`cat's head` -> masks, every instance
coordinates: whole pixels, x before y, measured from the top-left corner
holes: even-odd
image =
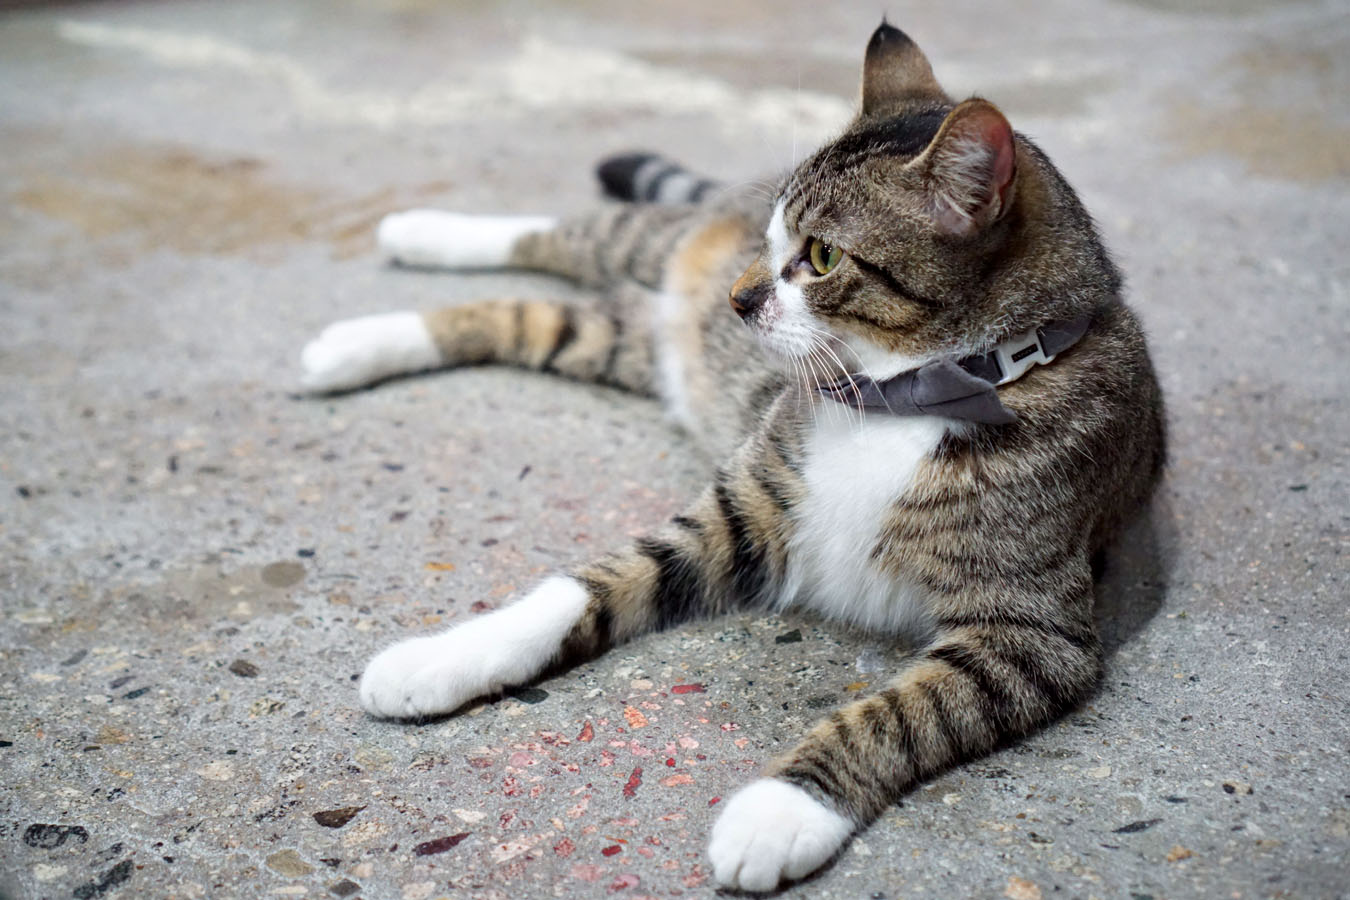
[[[945,352],[968,352],[1065,311],[1044,307],[1044,297],[1061,294],[1087,267],[1101,270],[1087,277],[1115,290],[1114,272],[1098,244],[1090,221],[1044,155],[1017,133],[996,106],[978,97],[956,104],[939,85],[923,52],[902,31],[883,23],[871,37],[865,56],[859,114],[846,130],[799,166],[779,192],[761,254],[731,289],[731,304],[770,350],[786,357],[803,358],[822,345],[831,346],[846,368],[884,378]]]

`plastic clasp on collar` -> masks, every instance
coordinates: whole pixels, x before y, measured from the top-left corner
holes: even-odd
[[[1051,363],[1055,357],[1045,353],[1038,331],[1034,329],[1023,334],[1015,336],[1001,343],[994,348],[993,353],[1000,367],[1001,376],[996,385],[1001,385],[1017,380],[1035,365]]]

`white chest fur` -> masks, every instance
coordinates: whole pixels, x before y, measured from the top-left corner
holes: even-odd
[[[910,488],[921,460],[930,455],[951,423],[941,418],[867,415],[860,422],[856,414],[840,415],[843,410],[823,408],[818,411],[815,429],[807,440],[804,474],[808,495],[798,508],[783,602],[813,609],[825,617],[877,631],[914,633],[926,627],[921,589],[883,574],[870,558],[890,506]]]

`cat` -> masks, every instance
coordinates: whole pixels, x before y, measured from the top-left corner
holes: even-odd
[[[515,603],[439,634],[402,641],[373,658],[360,681],[360,703],[375,716],[399,718],[446,714],[479,697],[588,659],[643,633],[746,607],[804,610],[912,643],[915,652],[882,690],[836,709],[725,804],[711,831],[708,855],[720,885],[766,892],[824,866],[861,829],[917,782],[1054,720],[1089,695],[1098,679],[1101,651],[1093,616],[1093,558],[1148,500],[1165,461],[1162,399],[1139,324],[1121,298],[1122,281],[1076,195],[1042,152],[985,99],[951,100],[912,39],[883,21],[865,49],[859,114],[842,133],[796,168],[769,200],[753,190],[721,188],[651,156],[631,155],[607,160],[598,174],[618,203],[576,218],[468,216],[422,209],[391,215],[379,225],[379,244],[398,263],[453,268],[513,267],[554,273],[599,289],[596,302],[500,301],[365,317],[330,325],[301,354],[306,386],[316,392],[347,390],[418,370],[499,362],[657,396],[717,463],[710,484],[686,510],[630,546],[548,579]]]

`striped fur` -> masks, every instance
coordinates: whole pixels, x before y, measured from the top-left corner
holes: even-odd
[[[473,642],[450,632],[376,657],[362,680],[362,703],[379,715],[447,713],[485,688],[524,682],[551,668],[576,664],[642,634],[741,607],[802,607],[889,633],[917,649],[883,689],[835,711],[766,768],[765,778],[727,803],[709,850],[720,883],[760,891],[811,871],[915,782],[1043,725],[1081,702],[1096,682],[1102,652],[1093,624],[1091,559],[1147,501],[1163,465],[1163,405],[1138,323],[1120,299],[1120,279],[1074,193],[1042,153],[985,101],[951,102],[913,41],[884,23],[867,48],[859,119],[789,177],[772,206],[749,196],[703,190],[698,204],[627,203],[521,234],[500,250],[511,265],[554,273],[602,289],[596,305],[517,301],[467,304],[423,315],[424,328],[446,367],[499,362],[656,394],[705,445],[717,472],[691,506],[652,533],[538,588],[511,619],[509,609],[476,621]],[[813,391],[821,379],[856,370],[881,378],[944,354],[977,351],[1039,324],[1086,313],[1094,318],[1086,337],[1056,360],[999,390],[1016,423],[993,427],[944,420],[862,417]],[[661,199],[659,160],[633,155],[605,162],[600,175],[610,193],[625,199]],[[843,250],[837,267],[822,275],[809,262],[814,239]],[[504,662],[493,642],[521,649]],[[729,287],[746,328],[726,303]]]

